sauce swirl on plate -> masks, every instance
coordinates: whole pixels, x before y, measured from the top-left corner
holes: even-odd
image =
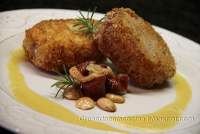
[[[90,120],[91,121],[84,120],[80,120],[79,116],[67,109],[57,104],[38,94],[29,88],[25,81],[24,77],[20,70],[19,64],[24,61],[24,52],[22,49],[18,49],[12,52],[8,64],[8,70],[10,81],[10,86],[15,97],[17,101],[18,101],[26,106],[31,108],[36,111],[57,119],[68,123],[75,124],[85,127],[90,128],[107,131],[112,131],[116,132],[125,133],[125,131],[112,127],[104,123],[99,122]],[[127,128],[135,128],[143,130],[166,130],[172,128],[179,122],[178,118],[181,118],[182,113],[188,104],[192,96],[192,91],[190,86],[186,80],[180,74],[176,74],[172,80],[176,93],[176,97],[174,101],[164,106],[156,111],[152,113],[141,115],[136,116],[132,115],[126,116],[127,120],[121,119],[118,117],[112,116],[108,118],[114,122]],[[137,120],[139,119],[145,119],[143,120]],[[173,119],[171,118],[173,115]],[[157,117],[156,119],[153,117]]]

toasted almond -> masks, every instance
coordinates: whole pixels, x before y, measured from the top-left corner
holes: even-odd
[[[87,76],[82,75],[81,73],[76,66],[70,68],[69,71],[70,75],[75,79],[83,83],[88,82],[98,77],[99,77],[107,75],[112,75],[113,73],[111,68],[110,67],[104,68],[99,65],[95,64],[91,64],[93,63],[89,64],[87,68],[86,69],[90,72],[92,73]]]
[[[113,75],[112,69],[108,66],[104,67],[101,66],[101,65],[90,63],[92,64],[90,64],[85,68],[91,73],[93,73],[101,75]]]
[[[91,98],[87,97],[82,97],[77,100],[75,106],[76,104],[76,107],[82,110],[88,110],[94,108],[95,104],[95,103]]]
[[[107,93],[106,96],[106,98],[110,99],[112,102],[117,103],[124,103],[125,102],[125,98],[122,96],[111,93]]]
[[[110,112],[115,112],[116,111],[116,107],[114,103],[109,99],[104,97],[100,98],[97,100],[97,106],[103,110]]]
[[[79,92],[77,89],[76,89],[72,87],[70,88],[69,88],[66,90],[64,90],[63,97],[63,98],[71,100],[76,100],[80,98],[81,96],[80,90]]]

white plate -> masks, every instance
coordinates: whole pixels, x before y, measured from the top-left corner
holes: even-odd
[[[65,10],[21,10],[23,11],[8,12],[3,14],[9,16],[12,18],[16,18],[13,16],[20,16],[19,18],[13,21],[9,24],[1,22],[4,26],[0,34],[1,36],[6,29],[11,31],[16,34],[0,42],[0,92],[0,124],[10,130],[22,133],[77,133],[114,133],[110,131],[103,131],[89,128],[64,122],[52,117],[46,115],[17,101],[14,96],[10,87],[10,80],[8,76],[8,69],[7,65],[12,51],[21,47],[24,36],[24,30],[42,19],[53,18],[62,18],[75,17],[78,15],[77,11]],[[144,114],[150,113],[160,109],[170,103],[175,99],[175,92],[173,83],[171,81],[171,85],[162,90],[150,91],[145,91],[144,93],[136,94],[130,94],[126,95],[126,103],[122,105],[117,105],[118,110],[114,113],[108,113],[95,108],[89,111],[84,111],[77,110],[74,106],[74,102],[61,99],[56,99],[53,97],[57,91],[49,86],[54,82],[53,76],[37,69],[29,63],[24,61],[20,65],[20,70],[24,77],[26,82],[31,89],[31,90],[49,100],[52,101],[69,110],[81,117],[94,117],[105,116],[103,117],[112,116],[122,116]],[[177,125],[162,132],[164,133],[198,133],[200,130],[200,107],[199,103],[200,93],[199,89],[200,87],[200,77],[199,73],[200,69],[200,46],[193,42],[180,36],[166,30],[156,27],[155,28],[163,37],[169,45],[173,55],[175,56],[178,72],[180,72],[188,82],[192,89],[192,97],[187,106],[181,115],[186,120],[181,120]],[[146,130],[142,130],[135,128],[129,129],[118,124],[115,124],[111,121],[101,120],[97,122],[105,123],[115,128],[118,128],[126,131],[130,133],[161,133],[160,131]],[[103,14],[97,14],[96,18],[101,18]],[[0,13],[0,17],[4,16]]]

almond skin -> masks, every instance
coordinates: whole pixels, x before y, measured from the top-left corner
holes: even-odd
[[[111,112],[115,112],[116,111],[116,107],[114,103],[109,99],[104,97],[100,98],[97,100],[97,106],[101,109],[105,111]]]
[[[94,108],[95,104],[95,103],[91,98],[87,97],[82,97],[78,99],[75,104],[77,108],[81,109],[82,110],[88,110]]]
[[[110,99],[112,102],[117,103],[124,103],[125,102],[125,98],[122,96],[111,93],[107,93],[106,96],[106,98]]]
[[[72,87],[66,90],[64,90],[63,97],[63,98],[71,100],[76,100],[80,98],[81,96],[80,90],[79,92],[77,89],[76,89]]]

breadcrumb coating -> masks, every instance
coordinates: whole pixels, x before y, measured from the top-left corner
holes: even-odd
[[[176,69],[175,62],[173,57],[166,43],[158,33],[153,29],[151,25],[140,17],[132,10],[128,8],[114,8],[114,9],[106,13],[105,19],[96,35],[95,39],[98,45],[99,49],[104,56],[109,58],[114,64],[120,72],[128,74],[133,82],[137,85],[145,87],[150,87],[156,84],[160,84],[169,78],[175,75]]]
[[[75,19],[69,19],[61,20],[63,19],[59,20],[46,20],[42,21],[35,25],[31,28],[27,30],[26,29],[25,38],[23,42],[23,47],[25,51],[25,53],[29,61],[33,63],[37,67],[47,71],[53,72],[62,68],[64,66],[62,65],[71,66],[83,62],[90,60],[100,61],[104,59],[104,58],[101,54],[97,48],[97,47],[92,36],[88,36],[88,35],[79,31],[78,30],[74,25],[78,21]]]

